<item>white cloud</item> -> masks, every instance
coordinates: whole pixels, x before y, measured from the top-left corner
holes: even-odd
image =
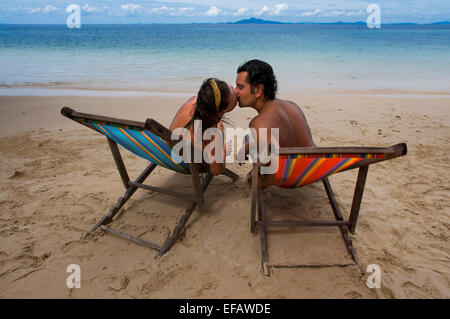
[[[47,7],[41,8],[21,7],[9,8],[5,10],[16,12],[23,12],[31,14],[40,13],[48,13],[59,10],[58,8],[50,5],[45,6]]]
[[[332,11],[330,12],[325,14],[325,15],[336,16],[341,16],[345,14],[345,12],[343,11]]]
[[[25,7],[27,8],[23,8],[25,9],[27,13],[37,13],[41,11],[41,8],[35,8]]]
[[[288,9],[288,5],[286,4],[277,4],[275,7],[274,14],[276,15],[280,15],[281,11],[286,10]]]
[[[266,5],[260,9],[261,10],[257,12],[256,15],[258,16],[262,15],[267,12],[269,11],[269,9],[267,5]]]
[[[362,10],[356,11],[351,11],[337,10],[333,10],[335,11],[325,12],[324,11],[323,16],[332,17],[344,16],[348,17],[352,17],[364,15],[363,11]]]
[[[249,10],[246,8],[241,8],[239,9],[231,15],[233,15],[234,16],[238,16],[243,15]]]
[[[347,13],[347,16],[357,16],[364,15],[364,14],[362,10],[358,10],[360,11],[352,11]]]
[[[151,9],[151,12],[159,14],[163,14],[164,13],[173,11],[176,8],[172,7],[162,6],[163,7],[155,8]]]
[[[305,12],[301,13],[301,16],[313,16],[321,12],[321,9],[315,9],[317,10]]]
[[[89,4],[85,4],[82,8],[83,11],[91,13],[94,12],[103,12],[104,10],[108,8],[108,7],[99,8],[94,6],[90,6]]]
[[[182,7],[178,8],[178,11],[183,12],[189,11],[193,11],[194,9],[194,7]]]
[[[214,16],[214,17],[218,15],[220,11],[221,10],[214,6],[212,6],[205,14],[208,16]]]
[[[124,11],[130,13],[135,13],[141,10],[143,8],[139,5],[134,4],[132,3],[128,3],[130,4],[122,5],[121,6],[121,11]]]
[[[161,6],[163,7],[156,8],[152,8],[148,13],[160,15],[179,16],[192,16],[192,12],[193,12],[195,8],[193,6],[189,7],[181,7],[175,8],[177,7],[173,7]]]
[[[51,11],[56,11],[59,9],[55,7],[50,5],[47,5],[42,11],[46,13],[53,12]]]
[[[182,16],[189,15],[194,9],[194,7],[178,7],[180,8],[175,8],[177,9],[169,14],[171,16]]]
[[[51,5],[48,5],[43,8],[22,7],[18,7],[6,9],[9,11],[18,12],[24,12],[29,14],[46,13],[46,14],[49,13],[56,11],[60,11],[59,10],[58,8]]]

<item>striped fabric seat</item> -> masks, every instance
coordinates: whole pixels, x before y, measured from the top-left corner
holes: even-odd
[[[367,154],[329,154],[283,155],[279,156],[279,166],[273,184],[285,188],[295,188],[307,185],[323,179],[331,175],[339,172],[347,168],[365,158],[384,158],[384,154]]]
[[[91,234],[99,228],[105,232],[125,239],[148,248],[158,250],[157,258],[165,254],[174,244],[178,239],[193,212],[198,205],[204,205],[204,194],[214,176],[206,165],[199,167],[192,163],[183,162],[182,157],[174,153],[174,158],[170,157],[173,149],[172,132],[154,119],[148,118],[143,122],[77,112],[69,107],[64,107],[60,110],[62,115],[100,133],[105,135],[125,190],[125,192],[103,217],[93,227],[87,234]],[[146,240],[138,236],[125,233],[121,230],[110,228],[111,224],[127,202],[138,189],[161,193],[179,199],[189,200],[183,217],[182,215],[178,223],[169,234],[161,245]],[[181,192],[144,183],[158,166],[161,168],[165,168],[190,176],[194,192]],[[128,173],[119,148],[118,144],[138,156],[151,162],[144,169],[133,181]],[[227,168],[221,173],[234,181],[238,179],[237,175]]]
[[[75,120],[88,126],[103,134],[136,155],[146,159],[157,165],[185,174],[190,174],[189,165],[176,158],[174,159],[181,162],[179,164],[171,158],[171,148],[166,142],[152,132],[136,127],[121,125],[114,123],[110,123],[84,119],[80,118],[74,118]]]
[[[276,218],[270,217],[264,206],[263,194],[258,186],[258,178],[259,170],[263,164],[259,162],[254,162],[252,173],[252,194],[250,214],[250,229],[253,234],[259,231],[261,246],[261,264],[265,275],[270,276],[270,267],[299,266],[313,267],[317,265],[305,264],[283,265],[269,263],[267,227],[318,227],[338,227],[340,231],[348,252],[359,269],[361,274],[365,273],[362,267],[351,237],[349,233],[354,234],[358,218],[368,172],[370,165],[402,156],[407,155],[407,147],[405,142],[388,147],[361,147],[357,146],[343,147],[285,147],[279,149],[278,166],[272,185],[284,188],[298,188],[319,181],[323,183],[326,193],[334,215],[334,219],[328,220],[321,219],[317,220],[306,219],[296,220],[289,220],[290,216]],[[359,168],[355,189],[348,218],[345,218],[340,209],[328,178],[331,174]]]

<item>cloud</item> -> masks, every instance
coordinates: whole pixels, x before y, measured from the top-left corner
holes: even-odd
[[[340,16],[345,15],[345,12],[341,10],[341,11],[336,10],[334,11],[328,12],[323,15],[328,16]]]
[[[27,13],[37,13],[41,11],[41,8],[35,8],[25,7],[27,8],[23,8],[25,9]]]
[[[134,4],[132,3],[128,3],[130,4],[122,5],[121,4],[121,9],[119,10],[134,14],[135,13],[141,10],[143,8],[139,5]]]
[[[273,13],[276,15],[280,15],[281,11],[286,10],[288,9],[288,5],[286,4],[277,4],[275,7],[275,9]]]
[[[329,16],[336,17],[341,16],[352,17],[357,16],[364,15],[363,11],[361,10],[357,11],[353,11],[335,10],[336,11],[325,12],[324,11],[323,16],[331,17]]]
[[[19,13],[36,14],[46,14],[61,10],[56,7],[51,5],[48,5],[43,8],[21,7],[9,8],[6,10]]]
[[[313,11],[310,11],[304,12],[299,15],[303,16],[312,16],[316,15],[321,12],[321,9],[317,9]]]
[[[194,9],[194,7],[178,7],[180,8],[176,8],[175,11],[172,12],[168,15],[172,16],[176,16],[191,15],[191,13]]]
[[[174,7],[160,6],[162,7],[154,8],[150,9],[149,12],[151,14],[163,15],[174,16],[193,16],[192,12],[193,12],[195,8],[193,6],[189,7]]]
[[[97,12],[104,12],[104,11],[109,8],[105,6],[101,8],[93,6],[88,5],[90,4],[85,4],[85,5],[81,7],[84,12],[92,13]]]
[[[260,9],[261,10],[257,12],[256,15],[258,16],[262,15],[267,12],[269,11],[269,9],[267,5],[266,5]]]
[[[214,6],[212,6],[205,14],[208,16],[214,16],[214,17],[218,15],[220,11],[221,10]]]
[[[358,10],[360,11],[355,11],[347,12],[347,14],[345,15],[350,16],[356,16],[365,15],[362,10]]]
[[[239,9],[231,15],[236,16],[244,15],[247,11],[248,13],[248,9],[246,8],[241,8]]]
[[[112,14],[116,16],[123,17],[138,17],[140,13],[141,13],[143,8],[139,5],[133,3],[129,3],[127,4],[123,4],[118,11],[111,12],[108,14]]]
[[[58,11],[59,9],[51,5],[47,5],[42,11],[45,13],[53,12],[54,11]]]
[[[157,8],[153,8],[149,11],[153,13],[161,14],[173,11],[174,10],[176,9],[173,7],[162,6],[162,7]]]

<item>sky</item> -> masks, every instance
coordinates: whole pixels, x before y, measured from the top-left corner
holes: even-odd
[[[68,0],[0,0],[0,23],[39,24],[65,24],[70,13],[66,13],[66,8],[73,3],[81,7],[81,24],[122,23],[209,23],[232,22],[253,17],[268,20],[287,22],[364,22],[371,13],[366,10],[371,3],[379,4],[380,10],[381,23],[403,23],[407,22],[422,23],[430,23],[444,21],[450,21],[450,0],[375,0],[371,1],[349,0],[314,0],[310,1],[300,0],[295,1],[273,0],[229,0],[225,1],[211,0],[167,0],[163,1],[145,0],[106,0],[100,1]]]

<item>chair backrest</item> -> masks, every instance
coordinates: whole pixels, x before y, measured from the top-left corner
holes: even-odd
[[[397,157],[406,154],[406,144],[398,144],[393,146],[385,148],[371,147],[340,147],[332,148],[330,147],[280,148],[280,151],[278,167],[273,184],[285,188],[293,188],[305,186],[342,171]]]
[[[79,113],[65,106],[60,112],[65,116],[103,134],[129,151],[158,165],[185,174],[190,174],[189,165],[180,160],[182,158],[175,158],[177,161],[172,158],[171,153],[170,131],[160,124],[152,119],[148,119],[145,123],[107,117],[91,114]]]

